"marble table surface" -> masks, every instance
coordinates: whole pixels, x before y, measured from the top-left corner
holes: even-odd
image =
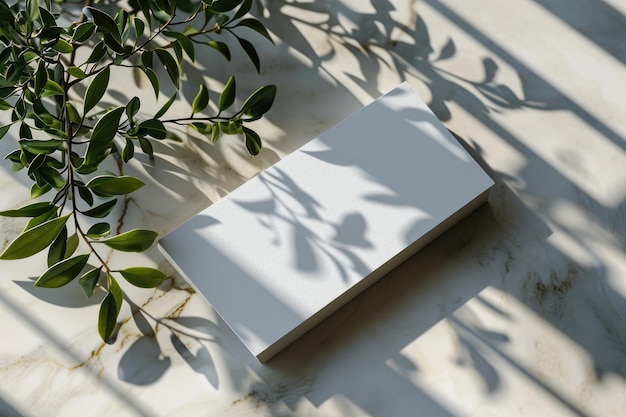
[[[267,0],[260,15],[276,40],[276,47],[257,41],[263,61],[260,76],[239,52],[228,66],[212,54],[203,55],[191,76],[202,76],[202,69],[211,66],[209,85],[217,89],[231,72],[237,73],[241,96],[262,84],[275,83],[279,90],[274,108],[254,128],[264,136],[265,150],[256,158],[245,156],[241,143],[229,137],[214,146],[196,138],[157,144],[154,163],[140,156],[124,173],[140,176],[147,184],[114,214],[125,228],[146,227],[164,234],[312,138],[403,81],[408,82],[497,182],[486,204],[264,365],[250,355],[215,313],[169,266],[155,248],[142,255],[113,254],[114,265],[152,265],[168,273],[169,279],[157,290],[126,289],[141,310],[122,309],[118,336],[112,344],[102,344],[95,327],[99,298],[85,300],[77,284],[52,291],[31,286],[46,264],[40,255],[23,261],[0,261],[0,416],[398,416],[620,416],[626,411],[626,71],[626,3],[619,0],[453,0],[289,1]],[[0,210],[18,207],[28,200],[28,181],[0,162]],[[1,218],[0,245],[5,246],[23,226],[22,220]],[[126,76],[110,90],[111,96],[132,94],[135,84]],[[185,109],[198,87],[191,82],[177,105]],[[0,150],[6,154],[13,145],[7,138],[0,142]]]

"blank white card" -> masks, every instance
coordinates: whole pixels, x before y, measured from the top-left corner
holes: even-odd
[[[450,134],[420,98],[405,83],[365,107],[219,200],[160,240],[159,245],[165,256],[189,283],[206,299],[257,359],[264,362],[484,202],[493,181]]]

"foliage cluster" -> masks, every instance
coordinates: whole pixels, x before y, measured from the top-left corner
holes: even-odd
[[[127,164],[139,150],[154,158],[152,141],[172,138],[172,126],[189,126],[214,143],[224,134],[241,136],[250,155],[259,154],[262,138],[246,124],[261,118],[273,105],[276,89],[273,85],[260,87],[235,109],[236,79],[230,76],[213,107],[218,110],[209,115],[210,92],[204,83],[199,86],[188,117],[172,118],[165,117],[178,95],[173,95],[153,114],[146,115],[139,97],[134,97],[127,102],[103,108],[102,103],[114,70],[131,67],[145,75],[157,99],[161,90],[159,74],[165,74],[178,92],[183,74],[183,60],[194,61],[197,47],[212,47],[229,60],[231,53],[228,44],[217,39],[225,34],[233,35],[258,71],[260,67],[259,56],[251,42],[241,36],[239,28],[249,28],[271,41],[271,37],[261,22],[248,15],[254,0],[203,0],[198,3],[188,0],[130,0],[122,6],[117,4],[85,3],[80,13],[68,14],[70,4],[48,0],[22,0],[12,3],[0,0],[0,110],[10,113],[10,123],[0,126],[0,139],[6,136],[16,137],[17,149],[7,155],[15,171],[25,170],[32,181],[30,195],[36,202],[17,209],[0,212],[2,216],[29,218],[25,228],[0,254],[2,260],[25,258],[47,249],[47,270],[35,281],[36,286],[54,288],[66,285],[77,278],[87,297],[91,297],[97,288],[106,291],[98,315],[98,331],[103,340],[108,340],[113,333],[124,297],[118,279],[124,279],[137,287],[157,287],[166,276],[159,270],[140,266],[115,271],[101,254],[101,248],[140,253],[151,247],[158,234],[150,230],[134,229],[116,234],[105,219],[118,203],[119,197],[132,193],[145,185],[139,178],[105,172],[101,166],[110,157]]]

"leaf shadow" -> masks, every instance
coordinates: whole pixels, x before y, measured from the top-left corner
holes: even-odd
[[[203,375],[212,386],[217,389],[219,385],[219,381],[214,361],[213,360],[208,349],[201,343],[200,343],[194,354],[190,349],[176,333],[172,332],[170,337],[171,342],[175,349],[190,367],[193,370],[197,373]]]
[[[163,356],[160,346],[154,335],[143,335],[132,344],[124,353],[118,365],[118,378],[123,381],[136,385],[149,385],[159,380],[171,365],[171,358]]]
[[[14,283],[29,294],[45,302],[58,306],[72,308],[81,308],[101,303],[106,294],[103,292],[95,292],[91,298],[87,298],[85,294],[77,282],[73,282],[60,288],[40,288],[33,285],[37,278],[31,276],[29,281],[12,280]]]

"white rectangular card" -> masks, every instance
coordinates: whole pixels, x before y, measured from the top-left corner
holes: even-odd
[[[160,240],[159,245],[164,255],[190,284],[207,300],[258,360],[264,362],[484,202],[493,181],[450,134],[406,82],[359,111],[247,182]]]

